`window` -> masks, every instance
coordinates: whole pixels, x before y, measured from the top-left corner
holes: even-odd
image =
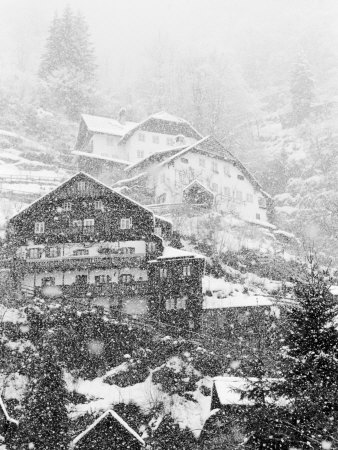
[[[71,211],[72,209],[72,203],[70,202],[64,202],[62,206],[63,211]]]
[[[259,220],[261,219],[259,218],[261,218],[259,213],[256,213],[256,219]]]
[[[160,278],[167,278],[167,268],[160,268]]]
[[[55,286],[55,278],[53,277],[43,277],[42,280],[41,286],[43,287],[50,286]]]
[[[143,133],[139,133],[138,136],[138,140],[142,142],[145,142],[145,134]]]
[[[252,203],[253,201],[253,195],[248,193],[246,196],[247,202],[248,202]]]
[[[231,177],[230,172],[230,170],[228,166],[226,164],[224,167],[224,174],[229,177]]]
[[[84,223],[83,230],[84,233],[90,233],[94,231],[94,219],[84,219]]]
[[[166,310],[172,310],[176,308],[176,300],[173,298],[167,298],[166,301]]]
[[[96,200],[98,201],[94,201],[94,209],[97,210],[103,210],[103,204],[102,200]]]
[[[189,265],[185,266],[183,266],[183,276],[191,276],[191,266]]]
[[[132,218],[122,218],[120,222],[120,228],[123,229],[131,229],[132,227]]]
[[[181,183],[185,184],[186,182],[186,172],[184,170],[180,170],[178,173],[180,183]]]
[[[89,250],[87,249],[75,249],[77,250],[73,250],[73,255],[76,256],[82,256],[89,255]]]
[[[211,186],[211,190],[215,193],[219,192],[218,191],[218,185],[216,183],[212,183]]]
[[[41,234],[45,232],[45,223],[43,222],[35,222],[35,233],[37,234]]]
[[[82,220],[73,220],[73,222],[72,223],[74,228],[82,228]]]
[[[168,146],[169,144],[170,146],[174,145],[174,139],[171,137],[167,137],[166,141]]]
[[[137,150],[137,158],[144,158],[144,151],[142,150]]]
[[[93,139],[91,139],[88,145],[88,153],[93,153],[94,147],[94,143]]]
[[[189,162],[190,161],[186,158],[181,158],[181,162],[185,164],[188,164]]]
[[[230,195],[230,188],[228,186],[224,186],[223,189],[223,193],[224,197],[228,197],[229,199]]]
[[[186,299],[185,297],[183,298],[178,298],[176,302],[176,308],[179,309],[186,309]]]
[[[122,274],[120,277],[120,282],[123,283],[131,283],[133,280],[133,278],[131,274]]]
[[[237,177],[237,179],[242,180],[244,180],[244,176],[240,174],[238,174]]]
[[[75,278],[75,282],[78,284],[83,284],[81,285],[87,284],[88,280],[88,276],[86,275],[76,275]]]
[[[243,199],[243,195],[241,191],[237,191],[236,189],[235,193],[235,197],[236,201],[237,201],[241,202]]]
[[[79,181],[77,184],[77,188],[79,192],[84,192],[86,188],[86,182],[84,181]]]
[[[111,277],[108,275],[97,275],[99,276],[95,276],[95,284],[106,284],[111,282]]]
[[[183,135],[179,135],[175,137],[175,142],[180,144],[184,144],[185,140],[185,137]]]
[[[199,158],[199,166],[201,167],[205,167],[205,159],[203,158]]]
[[[156,251],[156,244],[153,242],[149,242],[148,245],[148,250],[151,254],[152,253]]]
[[[154,229],[154,233],[158,236],[162,236],[162,228],[158,226],[159,227],[155,227]]]
[[[212,163],[212,170],[214,173],[218,173],[218,166],[217,161],[213,160]]]
[[[42,249],[40,248],[32,248],[27,250],[27,257],[29,258],[36,259],[41,258]]]
[[[51,258],[58,257],[60,256],[61,252],[61,251],[60,247],[49,247],[51,248],[46,248],[46,256]]]
[[[133,247],[122,247],[121,249],[121,253],[124,254],[135,254],[135,248]]]
[[[152,142],[155,144],[159,144],[159,136],[157,135],[153,135],[152,138]]]
[[[165,203],[166,201],[166,193],[164,193],[160,195],[157,197],[157,201],[158,205],[160,203]]]
[[[90,226],[94,226],[94,219],[84,219],[84,226],[86,227]]]
[[[266,199],[262,197],[261,197],[258,199],[258,203],[261,208],[266,208]]]

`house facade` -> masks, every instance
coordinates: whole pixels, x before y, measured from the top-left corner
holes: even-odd
[[[77,140],[73,152],[80,170],[88,170],[92,175],[97,176],[101,179],[114,180],[119,179],[123,169],[161,149],[171,148],[181,144],[190,145],[203,137],[185,120],[164,112],[156,113],[139,123],[125,121],[125,114],[122,110],[118,120],[102,117],[83,114],[81,118]]]
[[[100,305],[107,309],[134,315],[147,314],[150,310],[155,313],[160,306],[156,302],[159,280],[164,277],[163,266],[169,274],[175,262],[175,252],[165,255],[162,234],[168,236],[171,231],[171,224],[164,219],[154,216],[153,212],[127,197],[115,191],[88,175],[80,172],[52,191],[23,210],[9,221],[8,234],[10,242],[14,245],[13,270],[20,290],[27,296],[37,295],[45,297],[55,297],[88,305]],[[202,277],[203,260],[194,257],[182,265],[182,276],[181,289],[167,293],[176,299],[180,295],[200,299],[202,294],[201,282],[197,283],[194,291],[186,287],[185,278]],[[195,305],[185,302],[185,308],[192,306],[193,310],[202,308],[199,301]]]
[[[261,223],[269,222],[269,208],[272,200],[252,175],[236,157],[214,138],[209,136],[189,145],[159,151],[125,168],[125,179],[115,183],[114,187],[121,188],[131,196],[152,207],[161,207],[182,205],[187,207],[197,205],[215,209],[223,213],[231,213],[246,221]]]

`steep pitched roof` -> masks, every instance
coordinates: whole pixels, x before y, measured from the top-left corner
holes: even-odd
[[[117,120],[111,118],[91,115],[87,114],[82,114],[81,117],[87,127],[88,130],[94,133],[99,133],[113,135],[118,136],[122,136],[137,125],[139,125],[135,122],[126,121],[123,125]]]
[[[143,446],[145,446],[145,441],[140,437],[138,433],[129,426],[114,410],[109,410],[104,413],[97,419],[85,430],[76,437],[71,443],[71,447],[72,449],[76,447],[76,445],[102,421],[107,418],[110,418],[117,421],[121,425]]]
[[[72,176],[67,180],[48,193],[44,195],[25,207],[18,213],[11,217],[10,222],[15,221],[19,217],[26,213],[33,207],[45,201],[49,198],[51,198],[61,190],[69,184],[75,180],[89,180],[107,190],[111,193],[125,199],[129,202],[143,209],[148,212],[153,216],[154,216],[153,212],[149,209],[137,202],[106,185],[93,177],[83,172],[79,172]]]
[[[187,137],[191,137],[195,139],[199,139],[203,136],[186,120],[169,114],[165,112],[160,112],[150,116],[146,119],[134,127],[123,136],[119,142],[121,144],[126,142],[135,132],[139,130],[146,131],[163,134],[174,135],[172,136],[182,135]]]
[[[160,150],[146,157],[135,163],[130,165],[127,168],[123,169],[127,172],[129,172],[135,169],[139,170],[143,167],[146,167],[154,163],[159,163],[163,161],[169,157],[174,155],[180,151],[188,147],[186,146],[178,146],[180,147],[176,147],[163,150]]]

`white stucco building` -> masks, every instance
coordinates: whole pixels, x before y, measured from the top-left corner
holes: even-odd
[[[130,195],[153,207],[161,205],[166,206],[188,205],[208,207],[224,213],[230,213],[244,220],[251,222],[265,223],[269,222],[268,207],[270,203],[270,197],[262,188],[255,178],[233,154],[214,138],[209,136],[202,139],[192,144],[158,151],[127,167],[124,171],[126,175],[124,180],[118,181],[113,187],[122,189]]]

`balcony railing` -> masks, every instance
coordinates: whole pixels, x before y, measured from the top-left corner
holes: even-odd
[[[126,267],[138,267],[145,263],[146,259],[145,255],[143,254],[130,254],[102,255],[92,256],[88,255],[72,256],[64,256],[49,258],[30,258],[23,261],[24,265],[28,271],[41,270],[55,270],[53,269],[66,270],[83,269],[100,268],[104,269]]]
[[[83,283],[74,283],[70,285],[61,285],[55,286],[59,291],[61,296],[72,297],[86,297],[90,298],[95,297],[125,297],[141,295],[146,295],[151,293],[151,287],[149,281],[136,281],[138,282],[122,283],[89,284]],[[37,287],[34,294],[44,296],[44,287]],[[47,288],[45,292],[49,292]]]

